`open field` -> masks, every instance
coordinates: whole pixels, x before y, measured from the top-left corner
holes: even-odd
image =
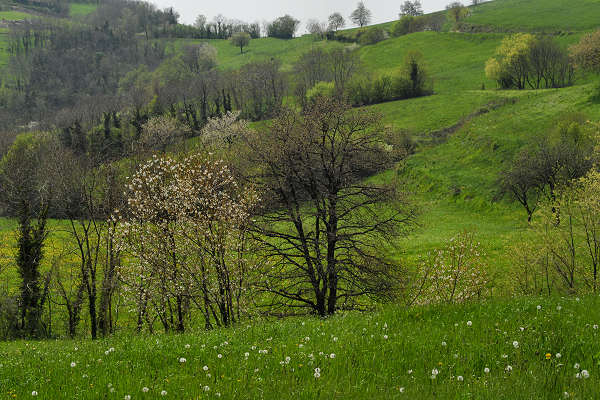
[[[404,309],[400,307],[386,307],[373,314],[345,313],[329,319],[297,318],[274,322],[254,321],[235,328],[178,335],[144,336],[120,335],[97,341],[75,341],[17,342],[0,344],[0,395],[6,398],[29,398],[34,390],[40,399],[76,398],[80,399],[123,398],[129,395],[133,399],[171,398],[186,399],[216,398],[237,399],[327,399],[335,398],[410,399],[502,399],[565,398],[595,398],[600,378],[597,356],[600,351],[600,300],[596,295],[582,298],[533,298],[465,305]]]
[[[487,25],[512,30],[537,31],[547,31],[551,32],[564,31],[582,31],[597,28],[600,15],[600,6],[596,0],[530,0],[526,1],[516,0],[494,0],[471,8],[472,15],[465,21],[472,24]]]
[[[97,4],[84,3],[71,3],[70,6],[69,15],[72,17],[83,16],[91,13],[96,10],[97,6]]]

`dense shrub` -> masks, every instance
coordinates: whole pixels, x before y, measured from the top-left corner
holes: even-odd
[[[289,15],[285,15],[285,16],[278,18],[267,26],[267,35],[270,37],[285,39],[292,39],[297,31],[300,21],[295,19]]]
[[[444,15],[439,14],[430,14],[432,15],[413,16],[407,15],[402,17],[393,27],[391,32],[392,36],[396,37],[412,33],[426,31],[441,31],[445,21]]]
[[[424,67],[422,56],[419,52],[409,52],[405,58],[403,68],[395,75],[384,75],[374,79],[364,76],[358,77],[354,79],[348,84],[345,95],[353,106],[360,106],[423,96],[432,93],[431,85]]]
[[[370,45],[375,44],[382,41],[386,39],[387,34],[384,29],[380,28],[372,28],[368,29],[361,34],[359,38],[359,43],[362,45]]]

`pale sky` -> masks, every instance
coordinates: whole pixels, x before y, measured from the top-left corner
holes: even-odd
[[[325,21],[332,12],[340,12],[346,19],[349,25],[348,17],[355,8],[359,0],[218,0],[149,0],[161,9],[172,6],[181,16],[180,22],[189,24],[193,23],[197,15],[202,14],[206,15],[209,21],[216,15],[221,14],[230,19],[237,19],[249,22],[257,22],[270,21],[287,13],[302,21],[301,31],[304,31],[304,25],[308,19],[314,18]],[[387,22],[398,18],[400,5],[404,0],[364,0],[366,6],[373,12],[373,23]],[[452,0],[421,0],[425,12],[437,11],[443,9]],[[464,5],[471,1],[463,0]]]

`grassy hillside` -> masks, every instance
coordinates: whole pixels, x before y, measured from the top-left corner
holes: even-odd
[[[473,24],[486,25],[514,30],[541,31],[578,31],[593,29],[599,27],[600,11],[600,3],[594,0],[495,0],[471,8],[473,14],[465,21]]]
[[[581,298],[534,298],[477,304],[407,309],[390,306],[374,314],[347,313],[325,320],[306,318],[265,323],[259,320],[236,328],[180,335],[144,336],[117,335],[109,339],[96,341],[61,341],[0,343],[0,395],[4,398],[29,398],[34,390],[40,399],[76,398],[81,399],[113,398],[152,399],[165,398],[188,399],[220,398],[231,399],[403,399],[557,399],[566,397],[587,399],[596,397],[600,374],[597,358],[600,351],[600,299],[596,296]]]
[[[83,16],[91,13],[96,10],[97,6],[97,4],[82,3],[72,3],[70,4],[69,15],[72,17]]]

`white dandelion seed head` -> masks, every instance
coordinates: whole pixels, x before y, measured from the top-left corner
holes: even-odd
[[[32,396],[34,397],[38,395],[38,392],[36,391],[32,391],[31,393],[31,397]]]
[[[575,363],[574,365],[574,369],[579,369],[580,368],[580,364],[579,363]]]
[[[162,390],[160,394],[162,395],[160,396],[164,396],[163,397],[167,395],[167,391],[166,390]]]
[[[331,353],[329,357],[332,359],[333,359],[337,356],[333,353]]]
[[[537,307],[536,307],[538,311],[542,309],[542,306],[541,305],[537,305]]]
[[[458,381],[462,382],[464,380],[463,376],[458,376],[457,379]]]
[[[220,352],[217,356],[220,360],[223,356]]]
[[[185,349],[190,349],[191,346],[188,344],[186,344],[185,347]]]
[[[447,343],[444,341],[442,341],[441,344],[444,348],[445,347],[447,346]]]
[[[513,343],[512,343],[514,348],[519,348],[519,342],[517,341],[513,341]]]
[[[470,321],[467,321],[467,324],[466,322],[467,326],[472,326],[472,321],[468,320]]]
[[[484,368],[484,373],[488,374],[490,371],[491,370],[487,367]]]
[[[180,359],[179,357],[179,362],[182,363],[186,363],[187,359],[186,361],[186,358],[181,357]]]
[[[125,395],[124,398],[124,400],[131,400],[131,396],[129,395]]]
[[[205,365],[204,367],[203,365],[203,370],[206,371],[208,371],[209,367]]]
[[[513,366],[507,365],[505,369],[506,372],[511,372],[513,368],[511,367]]]
[[[314,375],[314,377],[318,379],[319,377],[320,379],[320,373],[319,372],[315,372]]]
[[[75,362],[71,362],[70,367],[72,368],[76,367],[76,363]]]
[[[210,391],[210,387],[209,386],[205,386],[204,385],[203,390],[206,392]]]
[[[142,392],[147,393],[149,392],[149,388],[147,387],[143,387],[142,390]]]
[[[589,376],[590,376],[588,371],[586,370],[582,370],[581,372],[581,376],[585,379],[589,378]]]
[[[555,357],[557,358],[561,358],[562,357],[561,353],[556,353]]]

